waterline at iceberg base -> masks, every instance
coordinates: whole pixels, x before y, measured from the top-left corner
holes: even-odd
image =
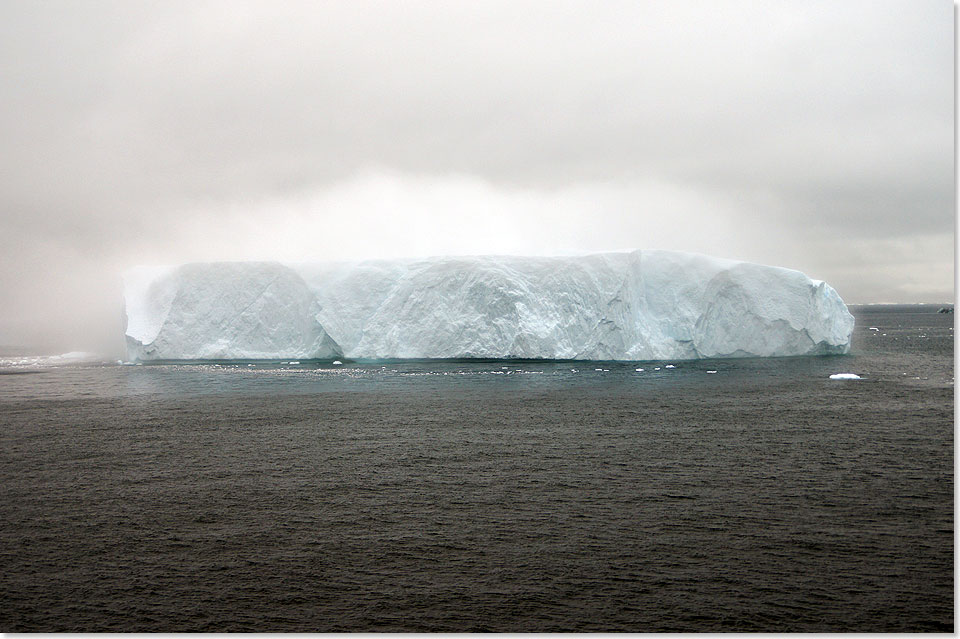
[[[849,352],[854,319],[834,288],[794,270],[673,251],[640,250],[573,257],[484,256],[318,263],[228,262],[133,268],[124,275],[129,360],[318,359],[486,358],[529,359],[641,360],[841,354]]]

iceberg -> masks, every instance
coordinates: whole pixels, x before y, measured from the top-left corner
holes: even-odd
[[[161,267],[137,267],[124,274],[127,349],[129,360],[275,359],[514,358],[632,361],[840,354],[849,352],[854,319],[834,289],[795,270],[672,251],[637,250],[572,257],[485,256],[319,263],[242,262],[200,263]]]

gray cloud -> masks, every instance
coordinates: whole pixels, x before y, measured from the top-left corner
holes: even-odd
[[[50,348],[113,347],[118,326],[117,273],[134,262],[263,257],[366,257],[389,254],[507,251],[536,253],[635,247],[687,249],[799,268],[833,283],[848,301],[946,301],[953,293],[953,6],[942,2],[728,2],[326,2],[245,3],[239,2],[7,2],[0,6],[0,273],[0,345],[32,342]]]

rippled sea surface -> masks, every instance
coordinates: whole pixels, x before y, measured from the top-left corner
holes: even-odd
[[[858,307],[853,355],[835,357],[628,363],[463,361],[131,366],[7,361],[0,371],[0,630],[5,631],[871,631],[953,631],[954,476],[953,315],[912,307]],[[837,372],[859,373],[861,380],[829,380]]]

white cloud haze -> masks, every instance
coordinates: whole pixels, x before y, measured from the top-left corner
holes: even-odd
[[[122,328],[119,272],[132,264],[227,259],[314,260],[469,253],[559,254],[630,248],[670,248],[787,266],[832,283],[848,303],[953,299],[954,224],[953,5],[945,2],[726,1],[676,2],[5,2],[0,7],[0,342],[51,349],[120,349]]]

